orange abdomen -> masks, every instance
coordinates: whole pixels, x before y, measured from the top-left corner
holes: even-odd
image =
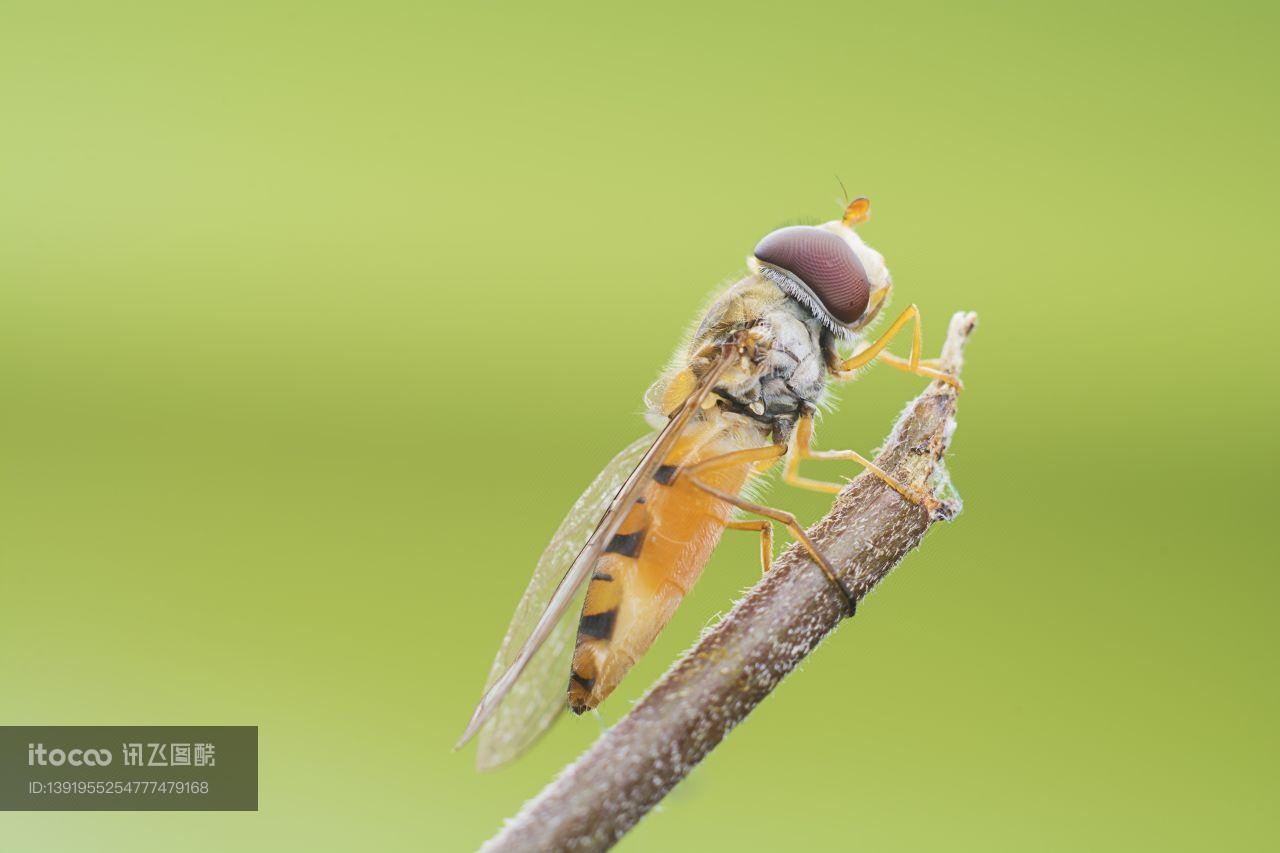
[[[697,488],[685,476],[674,476],[679,469],[741,447],[728,439],[707,441],[706,431],[685,436],[673,449],[598,560],[585,599],[573,661],[568,692],[568,706],[577,713],[593,708],[609,695],[637,660],[647,651],[702,572],[729,519],[733,507]],[[731,468],[713,470],[697,475],[700,481],[723,491],[738,495],[753,472],[751,463]]]

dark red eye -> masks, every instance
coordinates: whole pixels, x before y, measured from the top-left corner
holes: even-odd
[[[758,260],[787,272],[800,281],[835,319],[844,324],[851,324],[863,315],[868,303],[870,287],[865,270],[851,247],[835,233],[814,226],[792,226],[773,231],[761,240],[754,253]]]

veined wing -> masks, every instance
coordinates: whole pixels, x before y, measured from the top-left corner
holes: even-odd
[[[547,597],[548,582],[562,563],[555,557],[540,565],[503,643],[484,694],[455,749],[463,745],[491,720],[520,682],[533,661],[540,658],[538,670],[519,691],[523,700],[515,702],[483,736],[478,764],[484,770],[515,758],[551,723],[566,700],[569,643],[574,636],[574,619],[562,617],[578,613],[570,606],[580,599],[605,544],[615,535],[639,493],[639,486],[652,478],[727,367],[738,355],[738,344],[727,344],[627,477],[586,542]],[[549,639],[563,632],[565,649],[546,649]],[[544,604],[536,621],[526,633],[527,618]],[[548,697],[554,692],[557,700],[553,710]],[[600,477],[584,497],[594,494]]]
[[[544,550],[517,608],[496,656],[485,689],[486,695],[511,667],[547,608],[562,579],[627,479],[656,438],[656,432],[640,438],[613,458],[576,502]],[[477,763],[482,769],[491,769],[516,758],[533,744],[565,708],[568,665],[576,637],[575,616],[580,607],[573,606],[554,624],[548,637],[530,658],[523,673],[480,733]]]

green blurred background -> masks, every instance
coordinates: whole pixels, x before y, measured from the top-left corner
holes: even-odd
[[[8,3],[0,27],[0,723],[232,723],[261,725],[261,812],[232,814],[0,814],[0,847],[17,850],[405,850],[474,848],[600,732],[592,717],[565,721],[521,764],[484,777],[450,747],[468,716],[514,602],[557,521],[610,454],[642,432],[639,398],[714,285],[736,274],[758,236],[785,221],[834,217],[843,183],[875,202],[864,236],[888,256],[900,305],[919,303],[933,351],[953,310],[979,310],[951,466],[967,505],[628,839],[621,849],[1124,850],[1265,849],[1276,842],[1277,553],[1268,523],[1276,474],[1276,6],[1262,3],[868,4],[579,5]],[[754,540],[727,539],[673,624],[603,712],[608,724],[757,576]],[[820,431],[826,447],[874,448],[921,381],[881,369],[848,388]],[[777,487],[773,500],[815,520],[824,498]]]

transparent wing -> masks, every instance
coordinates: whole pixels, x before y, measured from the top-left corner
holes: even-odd
[[[533,620],[516,615],[521,630],[509,632],[493,672],[500,672],[483,695],[467,727],[455,748],[459,748],[492,720],[536,657],[546,651],[545,666],[550,667],[555,659],[545,648],[552,635],[563,629],[560,625],[581,595],[604,546],[615,535],[642,488],[652,478],[727,367],[740,356],[745,358],[744,331],[722,346],[688,396],[649,445],[613,497],[577,555],[573,556],[548,595],[541,591],[535,601],[526,596],[530,614],[542,606],[541,613]],[[544,721],[526,714],[511,714],[507,723],[485,738],[491,749],[483,750],[477,761],[482,770],[518,755],[519,749],[499,748],[498,741],[513,738],[530,743],[554,718],[554,713]],[[551,561],[545,581],[538,584],[539,590],[545,590],[562,563]],[[511,647],[517,649],[504,670],[503,665]],[[542,695],[537,688],[522,688]],[[535,579],[541,579],[541,563]],[[511,733],[518,729],[523,732],[516,737]],[[532,620],[531,630],[522,629]],[[567,682],[558,686],[567,690]],[[522,612],[527,601],[521,601]]]
[[[521,599],[495,659],[485,689],[487,694],[516,660],[574,560],[579,555],[612,501],[655,440],[656,432],[637,440],[614,457],[575,503],[539,559],[527,589]],[[539,649],[533,655],[522,674],[480,732],[477,763],[483,770],[492,768],[518,757],[548,728],[564,708],[569,662],[576,635],[576,625],[586,584],[582,583],[574,598]]]

